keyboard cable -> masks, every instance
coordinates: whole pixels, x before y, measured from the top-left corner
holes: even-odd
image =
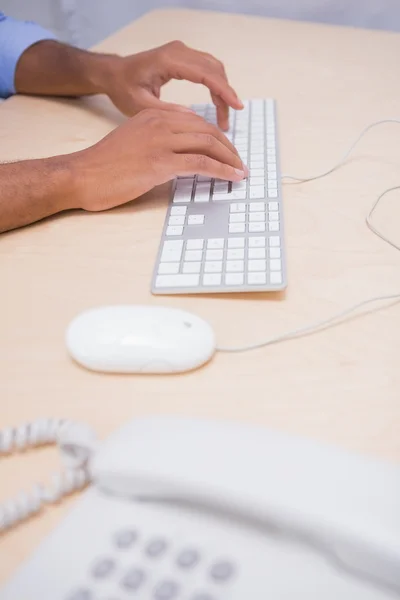
[[[400,301],[400,292],[391,294],[377,296],[359,302],[337,313],[330,317],[301,327],[273,337],[249,345],[228,347],[222,346],[217,346],[217,351],[227,353],[238,353],[257,349],[319,332],[338,324],[351,314],[361,308],[374,303],[391,301],[391,305]],[[368,125],[360,134],[340,161],[328,170],[317,175],[303,178],[287,175],[282,175],[282,180],[287,179],[293,181],[293,184],[305,183],[326,177],[344,165],[351,153],[368,131],[375,127],[385,124],[392,123],[400,124],[400,119],[383,119]],[[400,252],[400,245],[386,236],[373,224],[372,219],[374,212],[383,198],[388,194],[400,189],[400,185],[386,189],[381,193],[374,203],[365,219],[367,227],[377,236],[386,243],[390,245]],[[361,314],[367,314],[372,311],[366,311]]]

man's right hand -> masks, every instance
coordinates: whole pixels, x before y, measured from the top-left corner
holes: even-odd
[[[151,189],[178,176],[188,176],[196,174],[233,181],[239,181],[248,176],[248,169],[242,162],[235,148],[220,130],[192,112],[177,112],[154,109],[146,109],[113,131],[93,146],[70,156],[71,164],[78,182],[76,200],[73,207],[93,211],[102,211],[130,201]]]

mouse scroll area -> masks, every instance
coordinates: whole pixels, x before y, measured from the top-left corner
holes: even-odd
[[[116,373],[175,373],[189,371],[197,368],[209,361],[215,352],[216,344],[214,331],[208,323],[195,315],[178,309],[128,305],[97,307],[77,315],[68,327],[66,335],[66,344],[71,357],[79,364],[93,371]]]

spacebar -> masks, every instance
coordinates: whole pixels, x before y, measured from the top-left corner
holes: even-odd
[[[178,274],[176,275],[161,275],[157,276],[155,285],[158,287],[194,287],[199,285],[199,274]]]

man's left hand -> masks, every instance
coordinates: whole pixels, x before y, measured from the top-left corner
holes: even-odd
[[[244,106],[229,83],[223,64],[212,55],[189,48],[183,43],[179,41],[174,41],[157,48],[130,56],[122,57],[115,61],[104,90],[118,109],[127,116],[132,116],[145,108],[150,108],[179,111],[186,111],[191,110],[181,105],[164,102],[160,98],[161,87],[172,79],[185,80],[202,84],[209,88],[212,100],[217,109],[217,119],[219,127],[224,130],[228,129],[229,123],[229,107],[240,110]]]

